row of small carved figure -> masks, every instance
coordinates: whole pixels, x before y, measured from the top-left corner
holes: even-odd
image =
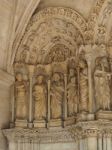
[[[53,119],[61,118],[62,116],[63,110],[62,110],[63,108],[65,96],[66,95],[68,111],[68,116],[72,116],[76,114],[78,110],[77,106],[78,102],[76,77],[75,75],[75,71],[74,69],[70,69],[68,79],[67,78],[64,81],[64,77],[63,79],[62,74],[58,73],[54,73],[52,77],[52,80],[48,88],[48,84],[46,84],[44,75],[38,75],[35,80],[37,80],[36,81],[32,89],[33,90],[32,95],[33,98],[34,96],[34,115],[35,119],[44,119],[46,118],[47,110],[47,103],[48,97],[50,97],[50,101],[51,117]],[[16,117],[19,118],[24,118],[26,117],[27,109],[27,101],[28,93],[26,89],[27,89],[27,85],[26,84],[24,80],[23,82],[22,74],[20,73],[19,72],[16,76],[16,82],[15,86],[16,90]],[[65,85],[66,80],[68,80],[68,83],[66,87]],[[65,87],[67,91],[66,93],[65,91]],[[49,87],[49,91],[48,89]]]
[[[89,94],[88,73],[88,69],[86,65],[82,65],[82,67],[79,72],[79,77],[78,75],[75,71],[77,70],[72,68],[71,68],[68,75],[67,76],[66,80],[62,77],[63,75],[59,73],[54,73],[51,80],[50,87],[46,86],[47,85],[45,81],[45,79],[43,75],[39,75],[36,77],[36,81],[33,87],[32,97],[34,98],[34,115],[35,119],[42,119],[46,118],[47,110],[47,105],[48,97],[50,97],[50,106],[49,106],[51,114],[51,118],[54,119],[61,118],[62,116],[64,104],[64,100],[66,99],[67,101],[66,106],[67,104],[67,112],[68,116],[72,116],[76,114],[79,111],[83,111],[88,112],[89,108],[88,108],[89,98]],[[95,69],[94,76],[94,84],[96,103],[96,109],[109,110],[110,110],[111,102],[110,87],[109,82],[111,77],[111,73],[108,72],[105,64],[106,60],[101,59]],[[16,75],[16,82],[15,86],[16,90],[16,117],[19,118],[25,118],[27,113],[27,103],[28,105],[27,98],[27,87],[24,81],[23,82],[22,74],[20,73]]]

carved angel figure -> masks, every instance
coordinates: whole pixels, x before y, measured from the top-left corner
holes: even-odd
[[[80,91],[80,111],[88,112],[86,111],[88,111],[88,107],[89,95],[88,90],[89,92],[88,83],[88,73],[87,64],[85,60],[83,59],[81,59],[79,63],[80,73],[80,79],[79,83]]]
[[[18,73],[16,76],[15,90],[16,92],[16,118],[19,119],[26,119],[27,115],[27,103],[26,102],[27,98],[27,94],[25,81],[23,81],[23,78],[21,73]]]
[[[51,97],[51,117],[52,119],[56,119],[61,118],[62,114],[62,106],[64,95],[64,87],[62,81],[61,83],[61,78],[59,74],[57,73],[56,72],[53,76],[53,79],[51,87],[51,93],[50,91]]]
[[[76,77],[74,77],[76,76],[72,77],[71,76],[70,81],[67,87],[67,93],[68,107],[68,116],[73,116],[76,112],[77,114],[77,90],[76,81]]]
[[[47,97],[47,92],[46,85],[44,83],[44,77],[41,75],[40,75],[37,77],[37,81],[35,85],[34,84],[33,94],[35,102],[34,117],[36,119],[41,119],[39,120],[44,119],[46,119],[46,109],[47,101],[46,103],[47,99],[46,101]]]
[[[109,82],[111,75],[108,71],[108,63],[106,59],[107,58],[100,58],[96,60],[96,66],[94,74],[95,87],[95,91],[96,99],[97,108],[103,110],[110,110],[110,89]]]

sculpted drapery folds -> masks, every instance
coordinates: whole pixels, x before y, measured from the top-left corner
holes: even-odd
[[[61,81],[61,77],[59,73],[54,73],[52,80],[51,93],[50,92],[51,96],[51,118],[53,119],[57,119],[62,117],[62,108],[64,93],[64,85],[62,79]]]
[[[97,109],[106,110],[110,110],[110,104],[111,106],[110,102],[111,104],[110,99],[111,99],[110,96],[110,80],[111,74],[109,72],[108,62],[106,57],[101,57],[103,58],[97,58],[96,61],[96,66],[94,75],[95,85],[95,89],[96,99]]]
[[[80,73],[79,78],[80,78],[79,82],[80,94],[80,111],[83,112],[88,112],[88,108],[89,94],[88,89],[89,91],[88,82],[88,70],[86,61],[83,59],[82,58],[79,62],[79,67]]]
[[[35,83],[34,87],[33,91],[34,89],[33,94],[35,103],[34,108],[35,106],[34,111],[35,109],[34,114],[34,118],[37,119],[46,119],[46,111],[47,97],[47,91],[44,81],[44,77],[42,75],[38,75],[40,76],[37,76],[36,81],[37,79],[36,85]]]
[[[21,73],[17,73],[16,76],[15,91],[16,89],[16,118],[19,119],[26,119],[27,115],[27,91],[25,80],[24,82],[23,77]]]
[[[69,81],[67,87],[67,93],[68,107],[68,116],[72,116],[76,114],[77,112],[77,99],[78,101],[77,92],[77,86],[76,77],[75,70],[71,68],[69,71]]]

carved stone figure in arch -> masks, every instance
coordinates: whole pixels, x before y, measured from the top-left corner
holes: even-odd
[[[62,108],[64,96],[64,84],[62,80],[61,81],[61,77],[59,73],[54,73],[52,79],[51,89],[50,93],[51,97],[51,118],[54,119],[58,119],[62,117]]]
[[[110,102],[111,104],[110,99],[111,99],[110,96],[110,84],[109,86],[111,74],[109,73],[108,62],[106,57],[101,57],[103,58],[97,58],[96,61],[96,66],[94,74],[95,90],[96,99],[97,109],[106,110],[110,110],[110,104],[111,106]]]
[[[69,71],[68,80],[70,81],[73,76],[74,78],[76,74],[76,70],[74,68],[70,68]]]
[[[79,71],[80,69],[79,81],[80,95],[80,111],[83,112],[88,112],[88,107],[89,97],[89,93],[88,78],[88,70],[86,60],[82,59],[79,61]]]
[[[77,94],[78,93],[77,90],[77,80],[75,72],[75,70],[71,68],[69,71],[69,81],[67,87],[67,93],[68,107],[68,116],[72,116],[76,114],[77,112],[78,99]]]
[[[24,82],[23,77],[21,73],[17,73],[16,76],[15,90],[16,92],[16,119],[20,119],[21,120],[26,119],[27,115],[27,90],[25,80]]]
[[[35,101],[34,106],[34,116],[35,120],[42,120],[46,119],[46,114],[47,100],[47,91],[46,86],[44,80],[44,76],[40,75],[36,77],[36,84],[35,84],[33,89],[34,103]]]
[[[23,63],[28,63],[29,57],[30,54],[29,49],[27,45],[24,45],[22,48],[22,50],[20,54],[20,60],[19,61]]]

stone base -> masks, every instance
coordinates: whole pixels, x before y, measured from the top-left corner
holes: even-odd
[[[50,120],[48,124],[49,124],[49,127],[57,127],[62,126],[62,120],[60,119],[53,119],[51,120]]]
[[[24,128],[25,127],[26,128],[28,123],[27,120],[16,120],[15,123],[15,127],[23,127]]]
[[[66,119],[63,124],[65,126],[63,127],[67,126],[72,125],[76,123],[76,117],[72,116],[74,117],[70,117],[66,118]]]
[[[101,110],[97,112],[96,115],[96,119],[99,120],[112,120],[112,111],[105,111]]]
[[[10,122],[10,128],[14,128],[15,127],[15,123],[14,122]]]
[[[47,124],[46,126],[46,121],[44,120],[34,120],[34,128],[46,128]]]
[[[83,112],[77,115],[77,122],[82,121],[93,121],[95,119],[95,115],[94,114],[86,113],[88,112]]]
[[[32,123],[28,123],[28,128],[33,128],[34,126],[34,124]]]

